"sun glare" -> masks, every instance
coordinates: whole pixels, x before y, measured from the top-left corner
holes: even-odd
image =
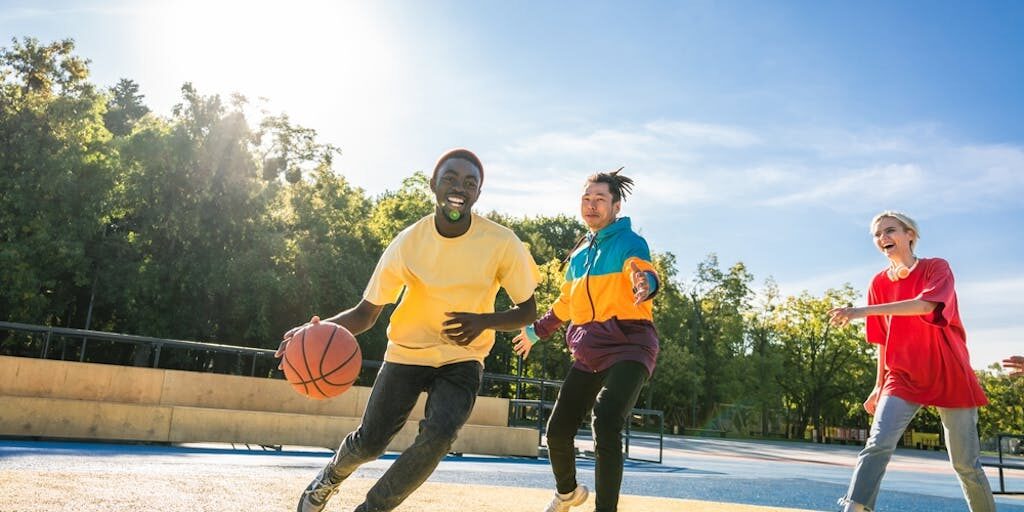
[[[386,110],[399,108],[400,88],[405,81],[399,74],[403,68],[397,38],[386,22],[372,12],[372,4],[356,2],[231,2],[190,0],[150,6],[139,11],[131,39],[137,43],[137,54],[153,72],[151,88],[178,88],[186,81],[192,82],[202,94],[226,94],[240,92],[253,102],[266,97],[271,112],[285,111],[298,118],[312,118],[327,110],[347,123],[372,123],[373,117],[387,116]]]

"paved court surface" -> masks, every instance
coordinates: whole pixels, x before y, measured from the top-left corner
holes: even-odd
[[[628,461],[623,484],[623,494],[809,510],[835,510],[835,500],[844,494],[859,447],[853,446],[814,445],[781,441],[744,441],[666,436],[663,464]],[[39,493],[51,490],[64,479],[94,474],[110,475],[95,485],[110,485],[111,480],[159,492],[161,483],[177,478],[193,476],[214,494],[249,485],[275,487],[282,504],[289,501],[331,456],[328,450],[285,447],[280,453],[237,445],[195,445],[179,446],[79,443],[0,439],[0,498],[7,487],[28,486],[39,479]],[[878,511],[966,511],[957,481],[943,453],[900,449],[890,465],[878,504]],[[547,460],[467,456],[445,458],[429,482],[443,493],[454,484],[474,484],[496,489],[523,488],[532,505],[554,486]],[[362,467],[353,477],[352,491],[362,493],[391,463],[396,455],[389,454]],[[1000,512],[1024,512],[1024,497],[996,496]],[[581,458],[578,463],[582,483],[593,484],[593,461]],[[1008,472],[1008,489],[1024,491],[1024,471]],[[630,453],[646,458],[656,457],[656,451],[634,445]],[[36,509],[20,508],[0,500],[0,511]],[[288,509],[274,501],[256,509],[267,510]],[[441,505],[436,508],[421,502],[414,510],[447,510]],[[75,498],[57,493],[54,503]],[[670,509],[693,510],[673,501]],[[112,499],[109,510],[125,510]],[[999,484],[994,471],[989,475],[994,487]],[[332,501],[331,510],[348,510]],[[587,441],[581,441],[580,448],[587,449]],[[181,492],[167,487],[165,493]],[[717,510],[713,505],[701,510]]]
[[[657,485],[657,478],[634,478],[624,484],[624,491],[651,495],[696,498],[819,510],[835,510],[834,501],[845,494],[860,446],[821,445],[783,441],[748,441],[679,437],[665,437],[664,467],[683,469],[671,484]],[[899,449],[890,463],[877,505],[878,511],[966,511],[959,484],[944,452]],[[1024,512],[1024,496],[996,496],[999,511]],[[1007,489],[1024,491],[1024,471],[1007,472]],[[992,468],[987,469],[993,488],[998,487],[998,475]],[[633,449],[633,453],[646,457],[655,452]]]

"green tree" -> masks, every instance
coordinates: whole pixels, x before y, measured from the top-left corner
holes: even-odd
[[[544,315],[559,296],[565,276],[561,261],[577,237],[586,230],[579,222],[566,216],[550,217],[511,217],[493,211],[486,214],[488,218],[512,229],[529,249],[541,272],[541,281],[536,292],[538,315]],[[558,380],[563,379],[571,364],[571,358],[564,337],[564,329],[560,329],[548,339],[536,344],[528,360],[522,361],[514,353],[511,341],[515,333],[498,333],[496,343],[485,363],[490,371],[521,374],[528,377]],[[499,294],[495,309],[512,307],[511,303],[504,294]],[[540,398],[539,389],[532,388],[525,391],[528,398]],[[554,400],[553,387],[545,390],[544,399]],[[506,386],[507,393],[513,393],[513,386]]]
[[[262,158],[263,179],[272,180],[282,177],[289,183],[298,183],[303,177],[315,172],[322,166],[331,167],[335,156],[341,153],[340,149],[333,145],[320,142],[314,129],[303,127],[292,123],[287,115],[269,115],[262,120],[254,142],[259,148],[257,152]],[[245,102],[243,98],[235,103]]]
[[[384,248],[365,221],[371,214],[372,204],[361,189],[351,186],[345,178],[332,172],[325,161],[317,169],[308,181],[302,180],[288,186],[284,196],[287,207],[286,228],[288,249],[283,256],[289,284],[285,299],[290,311],[281,313],[294,325],[308,319],[313,314],[331,314],[357,304]],[[385,347],[383,328],[389,318],[383,314],[375,329],[360,338],[365,358],[370,359],[382,359]]]
[[[980,408],[979,419],[979,433],[982,439],[990,439],[1001,433],[1024,433],[1024,378],[1015,378],[1008,376],[1005,370],[1001,368],[999,364],[994,364],[986,371],[976,371],[980,382],[989,400],[989,405]]]
[[[772,419],[771,412],[782,408],[782,393],[778,382],[781,377],[783,356],[779,348],[778,334],[772,327],[772,318],[781,300],[778,285],[769,277],[765,282],[763,290],[758,296],[757,304],[746,313],[746,333],[748,346],[744,356],[748,361],[747,367],[752,370],[743,373],[741,377],[745,391],[744,395],[748,397],[751,404],[756,407],[760,418],[760,434],[765,437],[771,433]]]
[[[675,255],[671,253],[654,254],[654,264],[661,278],[660,286],[654,299],[654,322],[659,333],[660,350],[654,374],[648,383],[645,407],[662,410],[665,414],[667,424],[683,426],[688,413],[692,416],[692,411],[696,404],[696,397],[701,393],[703,382],[699,362],[688,343],[687,332],[679,328],[688,321],[692,306],[679,281]]]
[[[118,304],[130,332],[143,332],[155,336],[235,343],[270,339],[268,311],[252,310],[262,304],[272,303],[276,291],[273,286],[274,255],[283,251],[283,246],[272,246],[280,241],[267,236],[267,207],[270,197],[252,152],[253,135],[241,111],[226,108],[218,96],[203,97],[188,83],[182,88],[183,102],[175,107],[172,120],[148,118],[140,123],[123,146],[125,209],[121,223],[132,248],[132,258],[122,262],[125,278],[119,284],[124,290]]]
[[[434,197],[429,185],[429,177],[418,171],[411,176],[403,180],[401,189],[394,191],[387,191],[376,199],[370,218],[370,228],[381,244],[386,246],[401,231],[418,220],[434,211]]]
[[[187,83],[172,118],[142,117],[123,146],[126,207],[120,225],[126,228],[132,255],[120,261],[124,272],[120,315],[132,319],[128,330],[158,336],[274,348],[284,331],[316,314],[330,314],[356,303],[380,253],[380,245],[365,223],[373,206],[361,189],[353,187],[330,167],[337,148],[318,142],[314,130],[292,125],[285,116],[265,118],[254,132],[241,112],[245,98],[236,97],[226,106],[218,96],[203,96]],[[379,358],[383,353],[381,328],[362,338],[367,358]],[[191,353],[192,361],[174,363],[200,368],[217,363]],[[143,365],[151,356],[145,348],[136,353],[136,361]],[[268,172],[268,159],[280,163],[276,172]]]
[[[44,100],[63,95],[77,96],[92,92],[93,86],[87,81],[89,61],[74,54],[74,40],[66,39],[43,45],[35,38],[25,37],[20,43],[16,38],[12,38],[12,47],[0,49],[0,64],[4,69],[0,74],[6,83],[10,80],[19,85],[21,94],[35,95]]]
[[[828,289],[820,299],[805,292],[795,297],[788,297],[774,315],[773,326],[781,345],[783,370],[778,380],[785,403],[793,415],[792,427],[796,436],[801,437],[810,423],[821,433],[824,426],[848,422],[851,416],[856,416],[861,424],[866,424],[866,414],[861,411],[860,405],[872,388],[875,376],[874,349],[864,342],[861,327],[848,325],[841,328],[831,326],[827,312],[832,309],[855,301],[858,292],[848,285],[840,289]]]
[[[85,323],[105,234],[113,207],[117,156],[110,148],[110,133],[103,127],[104,99],[88,82],[88,62],[74,55],[74,43],[68,39],[45,45],[28,38],[0,50],[0,269],[0,317],[25,322],[80,327]]]
[[[745,338],[743,313],[746,309],[751,292],[748,285],[754,279],[742,263],[736,263],[726,271],[720,270],[717,255],[711,254],[698,265],[696,276],[687,288],[688,309],[679,326],[669,326],[679,331],[685,345],[696,358],[701,384],[701,388],[694,398],[698,409],[696,417],[691,419],[696,424],[703,424],[710,416],[718,403],[727,402],[740,395],[741,388],[738,379]]]
[[[535,344],[528,359],[524,361],[524,376],[550,380],[562,380],[571,366],[572,361],[565,339],[565,332],[564,328],[555,332],[552,336]],[[562,284],[565,278],[565,273],[559,261],[549,261],[539,265],[541,280],[535,294],[539,316],[545,314],[552,306],[560,295]],[[534,387],[527,390],[526,398],[538,399],[542,397],[539,389]],[[551,387],[544,391],[543,400],[553,401],[556,395]],[[518,372],[518,357],[517,364],[514,371]],[[507,350],[511,355],[511,346]],[[506,348],[498,347],[504,352]]]
[[[144,95],[140,94],[138,84],[132,80],[123,78],[110,91],[111,96],[107,103],[107,111],[104,115],[104,123],[108,130],[116,136],[124,136],[130,134],[136,123],[151,110],[143,104]]]
[[[539,216],[514,219],[492,212],[489,217],[511,228],[530,248],[531,252],[538,263],[546,263],[552,261],[562,261],[573,247],[574,243],[586,232],[586,228],[577,219],[563,215],[552,217]]]

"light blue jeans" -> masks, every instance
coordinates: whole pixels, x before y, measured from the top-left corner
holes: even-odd
[[[884,395],[879,399],[871,429],[865,448],[861,451],[845,498],[840,503],[849,501],[863,505],[869,510],[874,509],[882,478],[897,444],[910,422],[921,406],[894,396]],[[951,463],[958,476],[970,512],[995,512],[995,504],[990,485],[980,463],[980,443],[977,428],[978,408],[946,408],[938,407],[938,411],[945,430],[945,441]]]

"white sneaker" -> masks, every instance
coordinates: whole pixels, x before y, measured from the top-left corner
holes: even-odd
[[[586,486],[582,485],[577,485],[573,492],[566,497],[556,492],[551,502],[545,510],[545,512],[568,512],[571,507],[582,505],[587,500],[589,492]]]
[[[329,469],[325,467],[309,485],[303,493],[297,506],[297,512],[320,512],[324,510],[328,501],[338,490],[341,482],[333,482],[326,476]]]
[[[845,498],[839,499],[839,505],[842,507],[841,512],[872,512],[872,510],[865,507],[864,505],[857,503]]]

